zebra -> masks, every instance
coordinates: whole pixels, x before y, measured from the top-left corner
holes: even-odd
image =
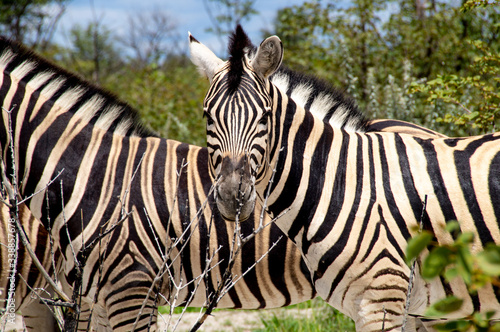
[[[55,242],[60,244],[64,260],[59,273],[68,293],[72,290],[76,274],[68,234],[76,253],[98,236],[99,227],[116,215],[120,205],[117,197],[125,191],[128,182],[124,175],[137,167],[141,154],[145,155],[138,178],[131,185],[127,206],[146,207],[148,215],[137,210],[115,234],[105,255],[96,249],[90,254],[84,270],[82,327],[89,316],[100,275],[106,276],[100,284],[93,325],[100,329],[130,330],[142,302],[160,264],[158,249],[154,241],[155,234],[160,234],[161,246],[165,246],[166,223],[169,219],[173,226],[169,235],[176,238],[185,228],[184,224],[195,218],[202,202],[208,199],[209,203],[198,228],[194,230],[182,262],[173,272],[177,279],[193,280],[204,267],[200,254],[208,242],[211,251],[220,246],[219,257],[228,257],[228,245],[234,226],[223,223],[215,210],[214,216],[215,234],[208,239],[207,231],[212,214],[213,198],[208,196],[211,183],[206,167],[208,154],[206,149],[170,140],[160,139],[141,127],[133,110],[110,94],[85,82],[20,46],[0,38],[0,65],[3,75],[0,79],[0,96],[4,110],[11,110],[18,168],[18,178],[23,179],[22,194],[27,196],[41,189],[48,195],[39,194],[27,202],[34,216],[51,228]],[[219,308],[262,308],[277,307],[305,301],[316,296],[309,273],[296,247],[289,241],[281,240],[268,255],[235,286],[219,303]],[[244,246],[242,255],[235,263],[235,273],[241,275],[283,235],[274,224]],[[289,93],[317,95],[324,99],[330,94],[324,86],[311,78],[303,79],[301,84],[290,89]],[[213,272],[211,282],[202,279],[200,289],[190,305],[203,306],[205,289],[212,290],[224,266],[222,262]],[[0,138],[4,160],[11,160],[7,148],[10,138],[7,133],[8,113],[2,110],[2,122]],[[293,72],[282,70],[279,79],[290,86],[299,79]],[[258,211],[253,216],[254,224],[243,224],[243,232],[248,233],[259,224]],[[55,183],[45,190],[45,184],[57,175],[61,169],[62,189]],[[136,330],[146,329],[151,309],[143,314]],[[149,248],[138,254],[136,248],[124,247],[125,240],[141,248]],[[193,288],[188,288],[178,301],[185,302]],[[182,169],[179,189],[175,189],[179,168]],[[99,272],[99,258],[102,258],[103,272]],[[138,258],[128,264],[127,255]],[[333,111],[323,115],[324,119],[330,119]],[[130,149],[128,155],[125,148],[119,148],[125,144]],[[150,232],[148,218],[155,230]],[[108,187],[114,188],[112,193],[104,191]],[[164,281],[163,290],[168,288],[168,281]],[[82,226],[85,243],[82,245]],[[69,227],[66,234],[65,220]],[[386,126],[383,130],[390,130],[391,126]],[[120,275],[113,271],[118,267]]]
[[[185,246],[181,258],[171,269],[176,281],[182,280],[186,283],[200,275],[205,263],[204,256],[208,246],[211,252],[218,249],[216,260],[220,263],[211,270],[210,278],[201,280],[190,306],[205,306],[206,294],[212,292],[226,267],[234,227],[225,224],[213,205],[213,198],[209,194],[211,182],[206,169],[207,149],[157,137],[142,127],[134,110],[109,93],[87,83],[24,48],[5,39],[0,39],[0,69],[0,96],[3,109],[10,111],[17,169],[21,195],[25,196],[42,191],[25,202],[32,214],[51,230],[54,241],[59,245],[63,258],[59,279],[69,294],[75,279],[76,270],[72,249],[79,258],[81,250],[100,235],[101,226],[120,217],[122,206],[133,213],[109,235],[109,243],[105,253],[97,246],[88,254],[81,291],[83,302],[80,329],[84,330],[95,298],[92,320],[95,330],[131,331],[143,302],[147,297],[147,304],[134,330],[139,331],[148,329],[151,313],[166,302],[162,297],[157,304],[147,294],[162,264],[161,251],[173,239],[179,238],[187,228]],[[316,296],[309,274],[296,247],[285,239],[278,241],[284,234],[273,226],[265,229],[245,245],[233,268],[234,274],[240,276],[249,270],[221,300],[217,307],[253,309],[284,306],[309,300]],[[9,154],[8,112],[2,110],[2,123],[0,127],[0,143],[6,165],[13,164]],[[186,302],[194,289],[194,281],[178,295],[177,303]],[[156,290],[168,298],[170,281],[166,274]],[[249,234],[255,227],[250,223],[242,227],[242,234]],[[274,249],[252,269],[248,269],[274,245]],[[260,217],[256,212],[252,217],[254,225],[259,225]],[[199,219],[197,227],[188,225],[195,217]],[[46,184],[60,173],[54,184],[46,188]],[[209,203],[203,211],[198,212],[205,201]],[[153,315],[153,331],[157,318]]]
[[[499,217],[500,197],[500,133],[467,138],[432,138],[394,132],[371,132],[363,121],[341,118],[340,126],[332,126],[308,111],[273,82],[271,76],[281,65],[284,49],[279,38],[272,36],[263,41],[254,53],[244,51],[252,45],[239,25],[230,38],[228,62],[221,59],[190,35],[191,60],[211,82],[202,106],[207,125],[208,168],[215,185],[217,207],[227,220],[244,221],[257,200],[272,217],[280,217],[274,222],[299,248],[312,275],[316,292],[328,303],[354,320],[358,331],[393,331],[402,329],[407,308],[406,330],[431,329],[435,322],[421,317],[430,304],[450,293],[464,299],[461,309],[452,316],[443,318],[464,317],[476,310],[497,312],[495,318],[500,318],[500,291],[497,285],[488,284],[475,295],[469,295],[462,280],[453,279],[449,284],[438,278],[427,282],[420,278],[418,265],[409,307],[405,308],[410,272],[404,256],[407,241],[418,229],[422,214],[423,228],[433,230],[439,243],[450,243],[451,237],[443,231],[447,221],[458,220],[462,231],[472,231],[475,235],[473,249],[475,253],[489,243],[500,243]]]
[[[38,302],[36,297],[30,295],[32,289],[50,289],[48,283],[39,272],[21,241],[19,243],[17,261],[15,257],[15,220],[11,217],[9,208],[6,204],[0,203],[0,260],[1,264],[0,271],[0,300],[4,309],[0,323],[0,330],[8,323],[12,322],[16,312],[24,312],[24,322],[28,330],[50,331],[55,329],[55,321],[48,307]],[[26,236],[34,252],[46,271],[52,276],[59,269],[60,261],[60,254],[56,243],[51,244],[49,234],[40,222],[31,213],[25,204],[21,204],[18,208],[19,220],[25,231]],[[14,292],[12,305],[7,304],[9,291]],[[11,285],[13,268],[17,271],[14,283]]]

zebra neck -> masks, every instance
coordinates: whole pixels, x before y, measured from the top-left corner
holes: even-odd
[[[277,130],[271,136],[270,141],[275,143],[268,149],[275,152],[271,157],[271,161],[268,171],[268,182],[261,182],[257,190],[261,198],[265,199],[265,193],[270,192],[267,202],[267,208],[273,217],[281,216],[276,221],[277,225],[295,241],[298,234],[314,220],[319,202],[324,194],[324,189],[331,185],[332,177],[342,165],[342,159],[331,155],[332,145],[342,146],[346,133],[341,130],[335,130],[330,126],[303,109],[293,101],[282,95],[281,98],[283,107],[277,109],[275,121]],[[324,172],[329,169],[330,175]]]

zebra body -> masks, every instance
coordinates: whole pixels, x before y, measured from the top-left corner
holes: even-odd
[[[422,214],[423,227],[433,231],[439,243],[449,243],[453,239],[443,230],[448,220],[458,220],[462,231],[472,231],[476,236],[472,251],[476,252],[489,243],[500,243],[499,219],[500,215],[500,133],[468,138],[432,138],[399,133],[370,132],[364,123],[346,118],[336,127],[316,117],[276,85],[269,76],[280,66],[283,52],[281,41],[276,37],[267,38],[255,53],[248,56],[240,50],[250,43],[239,26],[230,43],[230,60],[225,63],[192,37],[190,46],[193,62],[210,78],[211,84],[204,101],[204,112],[207,119],[207,138],[210,174],[215,181],[218,207],[228,220],[245,219],[245,205],[253,206],[252,198],[257,197],[271,215],[278,218],[276,224],[300,249],[310,271],[318,294],[333,306],[354,319],[358,331],[398,330],[402,327],[410,273],[404,255],[408,239],[417,231]],[[419,319],[427,306],[450,293],[464,299],[464,304],[454,316],[463,318],[476,310],[497,312],[495,318],[500,317],[500,290],[490,284],[473,296],[469,295],[463,281],[456,278],[448,284],[438,279],[428,282],[424,281],[417,271],[410,301],[407,329],[430,328],[435,323]],[[234,208],[236,201],[244,208]]]
[[[17,45],[0,39],[0,95],[2,108],[11,112],[17,176],[21,180],[21,195],[26,196],[42,190],[27,202],[30,212],[46,226],[52,226],[52,236],[61,249],[63,260],[60,279],[67,293],[71,293],[76,274],[73,252],[81,259],[81,248],[88,245],[121,218],[122,209],[132,212],[129,217],[90,251],[83,272],[81,330],[86,329],[91,306],[94,329],[102,330],[131,330],[155,277],[163,263],[163,254],[171,241],[183,237],[181,244],[186,244],[180,256],[172,263],[171,272],[177,282],[182,279],[185,284],[199,276],[204,267],[207,252],[218,250],[213,263],[221,262],[210,271],[209,278],[202,279],[190,306],[206,305],[206,294],[215,288],[227,264],[234,227],[225,223],[213,208],[213,198],[210,194],[211,181],[206,168],[207,149],[175,141],[158,138],[142,129],[135,118],[135,113],[126,105],[107,93],[95,88]],[[284,237],[279,229],[274,226],[265,229],[244,246],[242,255],[237,258],[232,272],[238,276],[250,270],[219,303],[218,307],[251,309],[283,306],[308,300],[316,295],[308,272],[296,247]],[[149,297],[135,330],[146,330],[152,313],[155,322],[156,306],[173,300],[167,272],[153,290],[163,294],[156,303],[153,297]],[[6,165],[11,165],[8,130],[9,114],[2,110],[0,130],[0,141]],[[177,304],[187,301],[194,289],[194,281],[179,292]],[[242,227],[242,234],[249,234],[259,222],[259,212],[251,215],[253,221]],[[254,269],[249,268],[276,243],[274,248]],[[173,258],[180,250],[180,245],[174,249]],[[208,202],[204,209],[200,209],[204,202]],[[45,187],[55,177],[54,183]]]
[[[108,94],[93,87],[20,47],[5,40],[0,40],[1,89],[2,107],[7,110],[12,109],[18,170],[26,170],[17,175],[23,179],[22,194],[26,196],[42,188],[63,169],[62,173],[48,189],[50,200],[45,202],[43,192],[29,202],[34,214],[47,224],[47,216],[52,220],[52,234],[57,243],[61,243],[64,254],[64,263],[59,273],[67,292],[71,295],[75,271],[64,220],[69,223],[69,234],[77,255],[82,245],[82,226],[86,246],[99,234],[102,224],[119,219],[121,205],[118,196],[123,197],[129,182],[131,186],[125,204],[135,213],[113,235],[106,250],[93,250],[84,270],[82,329],[86,328],[85,320],[99,290],[94,309],[95,329],[129,330],[151,283],[161,264],[161,255],[144,212],[145,207],[161,246],[165,248],[167,221],[172,222],[171,237],[177,237],[189,222],[196,218],[200,206],[207,198],[211,183],[206,169],[207,149],[142,134],[128,107]],[[282,306],[308,300],[316,295],[297,249],[290,241],[282,239],[266,258],[248,273],[217,306],[223,308],[254,308]],[[289,70],[281,69],[274,77],[290,95],[300,95],[305,107],[327,121],[333,120],[339,95],[311,77],[301,77]],[[174,267],[175,279],[191,280],[201,273],[203,259],[200,254],[208,241],[207,231],[213,203],[208,196],[210,203],[203,212],[202,227],[195,229],[181,263]],[[243,248],[242,258],[238,257],[234,269],[235,274],[241,275],[279,239],[283,232],[273,225]],[[215,226],[210,237],[210,252],[222,245],[218,257],[228,257],[228,246],[235,227],[221,222],[215,213]],[[191,306],[204,306],[206,288],[213,287],[225,263],[212,274],[212,285],[206,285],[203,279]],[[7,113],[2,111],[3,126],[0,140],[4,153],[3,158],[8,159]],[[254,225],[242,224],[243,232],[249,232],[259,223],[258,212],[253,215]],[[64,215],[62,209],[59,179],[63,179]],[[130,180],[143,154],[140,170],[134,181]],[[384,125],[384,120],[379,120],[383,130],[390,131],[394,125]],[[178,301],[184,301],[192,289],[187,288]],[[27,213],[21,216],[29,225],[33,216]],[[31,309],[21,311],[28,316],[36,313]],[[104,269],[100,273],[98,268],[100,255]],[[142,327],[148,319],[149,311],[143,316]],[[323,107],[318,107],[315,97],[320,97]],[[181,178],[176,174],[182,167]],[[423,129],[420,135],[429,135]],[[168,288],[166,280],[162,287]],[[48,204],[50,215],[46,213]]]

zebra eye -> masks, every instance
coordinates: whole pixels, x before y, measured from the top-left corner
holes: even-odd
[[[259,121],[259,125],[267,125],[268,119],[271,113],[269,110],[266,110]]]

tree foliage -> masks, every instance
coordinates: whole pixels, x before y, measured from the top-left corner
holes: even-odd
[[[0,3],[0,34],[35,48],[44,49],[52,37],[59,19],[64,12],[67,0],[2,0]]]
[[[483,52],[470,44],[480,42],[490,50],[498,50],[500,46],[499,30],[500,8],[494,5],[472,11],[462,10],[458,1],[414,0],[388,1],[372,1],[356,0],[343,7],[332,2],[316,1],[282,9],[278,13],[276,23],[276,33],[282,38],[286,51],[285,61],[293,68],[302,68],[345,88],[371,116],[396,118],[424,125],[450,135],[461,135],[481,132],[485,124],[475,127],[481,130],[471,130],[455,121],[436,121],[445,118],[445,114],[459,114],[464,111],[459,105],[446,103],[442,100],[429,104],[426,97],[408,89],[412,82],[423,83],[445,75],[474,76],[471,64]]]
[[[116,36],[114,36],[110,29],[98,22],[92,22],[86,26],[74,25],[69,34],[69,38],[71,42],[71,49],[62,52],[60,61],[65,64],[68,68],[97,83],[107,84],[106,82],[115,80],[123,73],[121,69],[124,64],[124,59],[120,56],[122,51],[117,45],[115,40]]]
[[[411,91],[415,93],[418,92],[427,97],[428,102],[433,103],[437,100],[460,106],[457,111],[447,113],[437,119],[437,121],[445,123],[451,123],[461,126],[470,126],[477,129],[481,133],[493,132],[498,130],[500,115],[500,74],[500,53],[494,53],[483,41],[475,41],[469,43],[471,47],[475,48],[482,52],[483,56],[477,56],[470,67],[470,73],[466,76],[459,76],[454,74],[446,75],[438,75],[435,79],[428,81],[424,84],[414,83],[411,87]]]

